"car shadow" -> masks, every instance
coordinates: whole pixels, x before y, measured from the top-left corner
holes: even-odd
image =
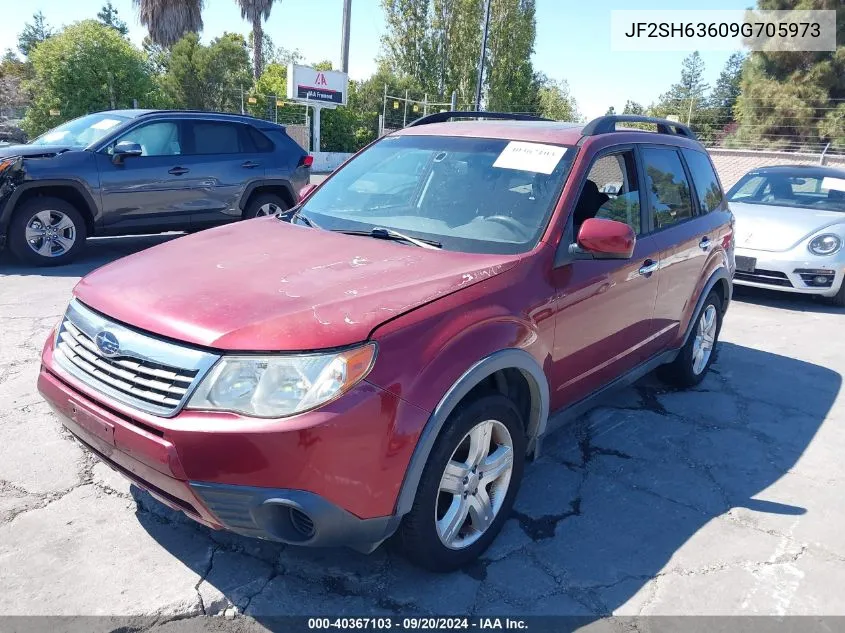
[[[528,465],[512,519],[482,559],[463,571],[442,576],[421,571],[407,564],[389,544],[367,557],[348,550],[312,550],[277,545],[193,526],[218,545],[210,572],[172,544],[186,541],[167,537],[176,522],[183,528],[192,523],[135,488],[139,522],[165,548],[205,578],[226,599],[271,631],[286,631],[283,615],[410,615],[419,613],[515,616],[529,614],[572,616],[581,624],[616,612],[668,567],[709,568],[741,553],[753,558],[768,523],[807,514],[801,496],[775,501],[765,491],[793,468],[822,425],[840,389],[843,378],[828,368],[731,343],[721,343],[711,372],[699,387],[685,392],[666,388],[651,375],[609,397],[607,401],[545,440],[542,457]],[[751,523],[762,523],[760,531],[737,528],[737,512]],[[730,511],[732,519],[721,519],[719,535],[701,529]],[[246,560],[258,571],[242,572]],[[699,533],[695,546],[682,547]],[[812,392],[813,398],[795,396]]]
[[[766,307],[803,312],[810,312],[822,314],[845,314],[845,309],[832,305],[820,296],[791,293],[761,288],[733,285],[733,299],[743,302]]]
[[[88,238],[86,247],[72,263],[53,267],[38,267],[25,265],[14,258],[7,248],[0,255],[0,275],[38,276],[43,277],[81,277],[106,264],[123,257],[182,236],[183,232],[171,232],[160,234]]]

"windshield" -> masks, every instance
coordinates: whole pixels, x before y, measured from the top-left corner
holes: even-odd
[[[69,147],[84,148],[100,139],[114,127],[130,119],[111,113],[99,113],[85,116],[75,119],[50,130],[41,136],[33,140],[30,144],[43,146],[54,145],[61,145]]]
[[[728,202],[737,202],[817,210],[845,212],[845,177],[841,178],[820,175],[814,176],[799,176],[782,173],[750,173],[743,177],[728,193]]]
[[[427,136],[386,137],[351,161],[309,197],[301,212],[320,227],[331,230],[369,231],[377,227],[396,230],[408,235],[441,243],[444,249],[466,252],[512,254],[530,250],[541,237],[559,195],[575,154],[575,149],[561,146],[493,139]]]

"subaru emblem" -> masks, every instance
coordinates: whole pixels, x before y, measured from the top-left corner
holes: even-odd
[[[120,350],[119,342],[115,335],[110,332],[104,330],[97,333],[95,340],[97,346],[104,356],[111,357],[117,355]]]

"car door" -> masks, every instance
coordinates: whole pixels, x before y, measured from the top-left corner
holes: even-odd
[[[629,224],[638,236],[633,256],[626,260],[575,259],[553,271],[553,280],[559,291],[554,340],[552,379],[552,405],[554,409],[570,405],[598,390],[641,363],[655,351],[654,343],[655,331],[652,316],[657,294],[659,249],[654,238],[648,235],[644,221],[642,179],[636,163],[637,155],[632,145],[599,154],[593,161],[582,183],[578,202],[569,220],[572,224],[569,236],[577,235],[578,223],[589,217],[617,220]]]
[[[170,228],[178,229],[189,227],[194,195],[184,180],[181,167],[183,142],[183,131],[179,119],[157,119],[142,123],[121,135],[95,155],[100,177],[100,190],[103,213],[103,226],[106,231],[118,231],[146,227],[153,229]],[[115,144],[124,141],[138,143],[141,147],[143,155],[127,157],[118,163],[114,162],[112,154]]]
[[[711,235],[696,213],[690,179],[678,147],[648,145],[640,148],[646,185],[649,225],[660,249],[660,270],[657,299],[654,312],[656,325],[661,334],[660,343],[664,345],[676,339],[683,315],[693,308],[698,298],[697,287],[700,283],[709,250],[719,238],[717,234]]]
[[[185,120],[186,142],[184,165],[189,171],[186,176],[196,191],[192,219],[193,226],[198,227],[240,219],[242,212],[238,204],[249,182],[263,179],[269,154],[259,151],[251,137],[247,125],[236,121],[197,118]]]

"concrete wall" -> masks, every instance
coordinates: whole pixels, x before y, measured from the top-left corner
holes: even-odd
[[[725,190],[729,189],[734,184],[746,173],[750,170],[766,166],[790,164],[819,165],[820,154],[812,154],[788,152],[744,150],[720,149],[708,149]],[[825,156],[824,165],[845,169],[845,156],[840,155],[834,156]]]
[[[310,152],[314,158],[312,166],[312,173],[323,173],[333,171],[352,155],[351,153],[331,152]]]

